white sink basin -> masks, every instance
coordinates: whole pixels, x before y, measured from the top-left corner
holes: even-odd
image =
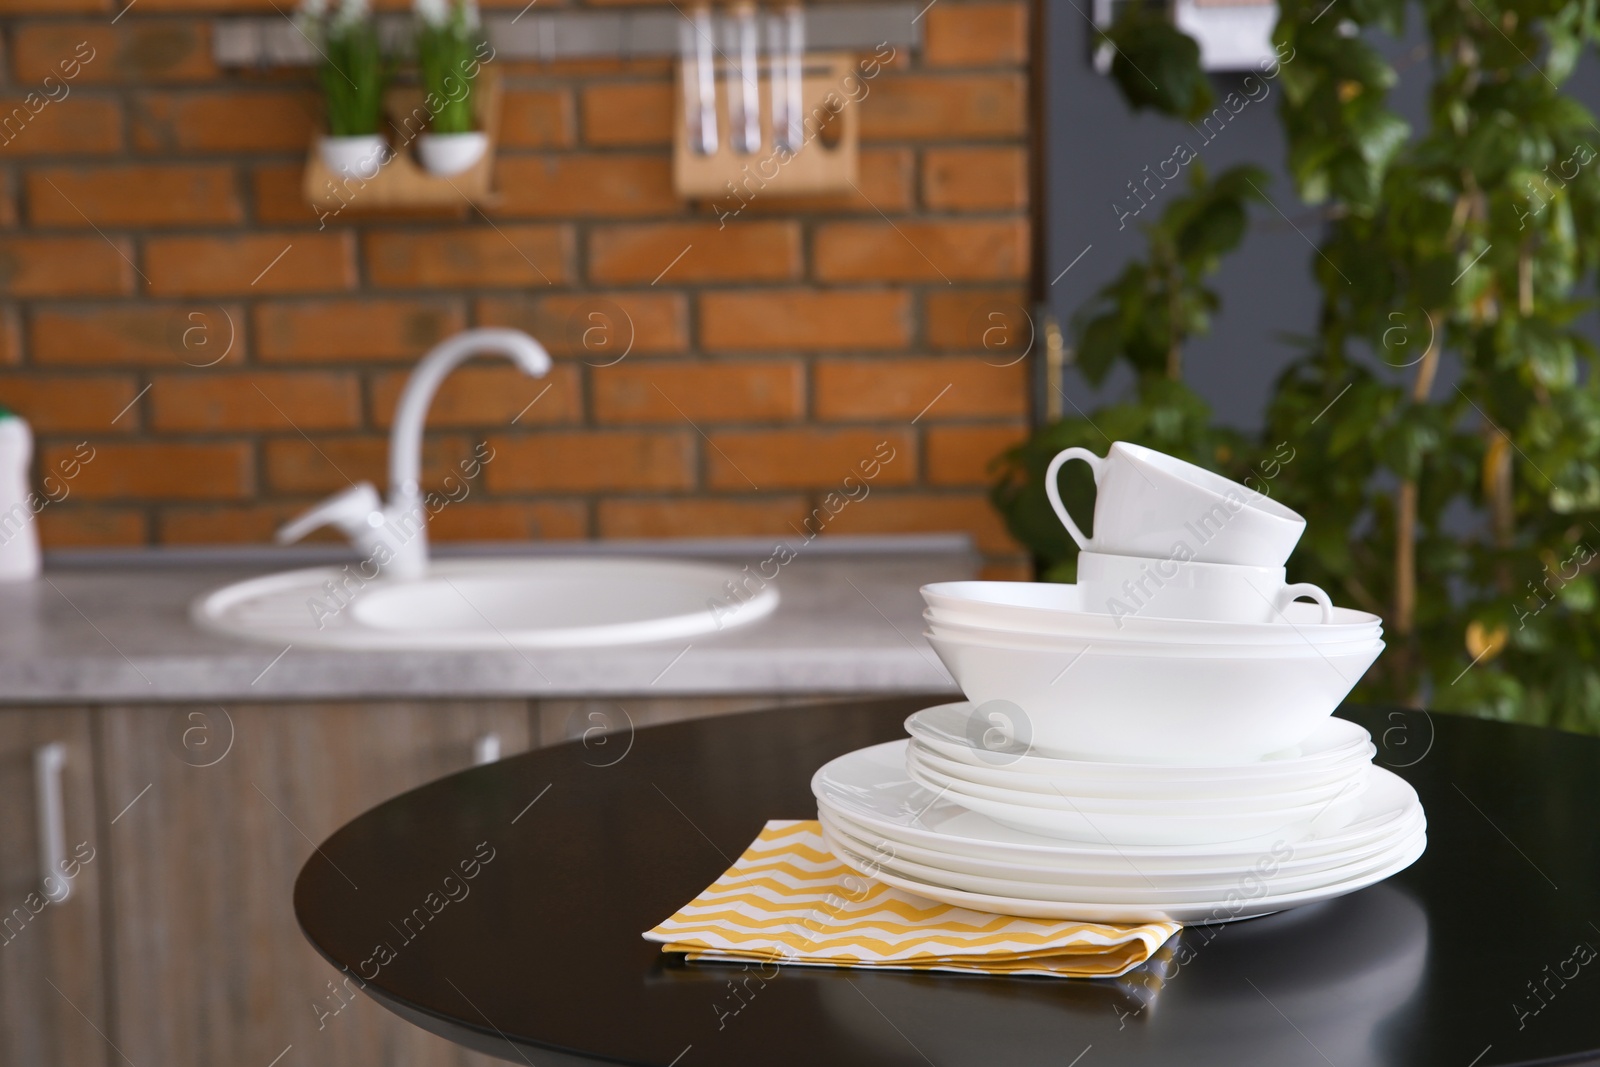
[[[598,557],[588,558],[449,560],[431,562],[427,577],[413,581],[382,579],[363,581],[356,566],[301,569],[240,582],[201,596],[190,607],[195,624],[207,629],[277,644],[356,649],[413,649],[574,648],[687,638],[747,624],[772,613],[779,599],[772,584],[752,593],[736,585],[746,575],[727,567],[681,561]]]

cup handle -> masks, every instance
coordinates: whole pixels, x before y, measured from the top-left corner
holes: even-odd
[[[1045,489],[1052,508],[1080,549],[1088,549],[1090,539],[1083,534],[1070,515],[1062,502],[1057,482],[1060,469],[1067,462],[1074,459],[1082,460],[1090,466],[1097,487],[1105,468],[1106,460],[1084,447],[1071,447],[1056,455],[1052,460],[1047,470]]]
[[[1332,622],[1332,606],[1330,598],[1320,587],[1310,583],[1297,583],[1284,586],[1277,599],[1276,610],[1281,613],[1288,604],[1302,597],[1307,597],[1315,601],[1322,608],[1321,623],[1328,624]]]

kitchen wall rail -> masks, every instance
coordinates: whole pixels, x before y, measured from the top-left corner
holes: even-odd
[[[591,58],[650,58],[678,56],[683,15],[670,11],[568,11],[538,14],[526,11],[516,14],[484,15],[484,28],[497,53],[509,59],[546,61]],[[805,10],[805,39],[811,51],[869,50],[886,43],[897,48],[920,50],[922,42],[921,16],[926,6],[914,2],[865,4]],[[218,19],[213,33],[213,57],[220,67],[308,65],[317,57],[311,42],[288,17],[273,15]],[[409,40],[411,19],[398,15],[380,19],[380,34],[398,45]]]

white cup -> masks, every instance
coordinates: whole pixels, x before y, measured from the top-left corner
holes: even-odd
[[[1284,569],[1198,562],[1175,558],[1154,559],[1082,551],[1078,558],[1078,581],[1084,610],[1120,618],[1130,616],[1243,623],[1285,623],[1284,608],[1303,596],[1314,600],[1321,608],[1321,624],[1332,622],[1332,603],[1323,589],[1308,583],[1286,584]]]
[[[1181,557],[1203,562],[1260,567],[1282,567],[1305,529],[1305,519],[1290,509],[1245,486],[1197,466],[1139,445],[1116,441],[1103,458],[1085,448],[1069,448],[1054,457],[1047,471],[1045,488],[1052,507],[1080,548],[1088,551],[1163,559]],[[1092,538],[1084,536],[1062,503],[1058,485],[1060,467],[1073,458],[1087,462],[1093,472],[1096,488]]]

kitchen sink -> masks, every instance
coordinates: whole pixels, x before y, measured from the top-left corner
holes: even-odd
[[[531,377],[544,377],[552,365],[547,351],[530,335],[510,328],[467,329],[439,343],[417,362],[399,398],[391,431],[389,497],[385,502],[371,483],[354,483],[304,512],[277,530],[280,543],[291,543],[326,525],[340,529],[359,552],[361,563],[290,571],[236,583],[201,596],[191,606],[192,618],[201,628],[278,644],[351,649],[560,649],[682,639],[747,624],[769,614],[779,602],[776,588],[745,569],[674,560],[616,557],[432,559],[428,544],[428,507],[419,483],[425,415],[437,389],[454,367],[477,355],[501,355]],[[475,453],[470,478],[494,456]]]
[[[205,629],[276,644],[349,649],[563,649],[689,638],[749,624],[771,613],[779,603],[777,589],[747,572],[711,563],[639,558],[577,557],[432,560],[423,578],[368,577],[357,565],[300,569],[242,581],[200,596],[190,607],[194,622]]]

